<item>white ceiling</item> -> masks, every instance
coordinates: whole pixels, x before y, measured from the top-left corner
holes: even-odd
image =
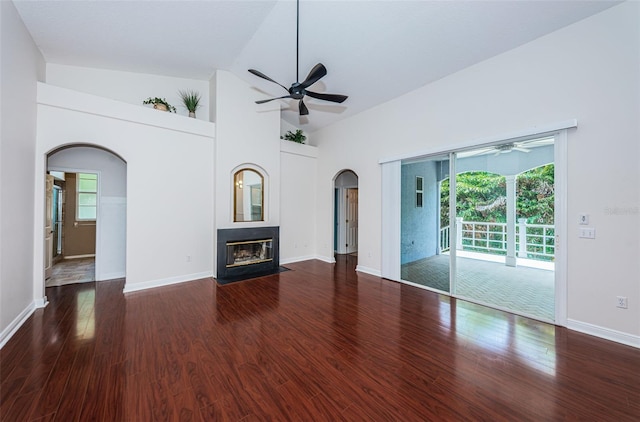
[[[618,3],[610,0],[510,1],[334,1],[300,0],[300,81],[318,61],[328,68],[327,76],[313,86],[314,91],[350,95],[346,102],[337,104],[305,98],[310,114],[305,117],[298,116],[297,100],[282,100],[283,119],[310,132],[399,96],[412,90],[606,9]],[[287,87],[296,80],[295,19],[296,4],[294,0],[221,1],[217,0],[127,1],[99,0],[14,0],[14,4],[47,62],[208,80],[216,69],[227,70],[272,96],[287,95],[283,88],[247,73],[248,68],[256,68]]]

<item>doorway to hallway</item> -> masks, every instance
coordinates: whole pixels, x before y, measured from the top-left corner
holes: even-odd
[[[52,195],[47,188],[47,227],[44,234],[52,239],[46,239],[45,260],[52,264],[45,271],[45,287],[122,278],[126,274],[126,161],[111,151],[84,144],[63,146],[47,154],[46,177],[53,185]],[[56,207],[54,198],[59,197],[60,204]]]
[[[339,254],[350,254],[357,255],[358,247],[358,176],[350,170],[345,170],[338,175],[334,181],[334,253]]]

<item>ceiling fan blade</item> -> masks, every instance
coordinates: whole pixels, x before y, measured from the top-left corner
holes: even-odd
[[[327,74],[327,71],[325,67],[322,63],[317,63],[319,64],[315,65],[308,75],[306,79],[299,85],[302,88],[306,88],[312,85]]]
[[[348,97],[348,96],[336,94],[316,93],[317,92],[306,91],[306,94],[311,97],[314,98],[322,100],[340,103],[344,102]]]
[[[300,99],[299,104],[299,111],[301,116],[308,115],[309,113],[308,109],[307,108],[302,99]]]
[[[256,76],[257,76],[264,79],[274,83],[280,86],[284,89],[288,91],[288,88],[287,88],[281,84],[267,76],[261,72],[257,70],[253,69],[249,69],[248,71]]]
[[[292,98],[291,95],[286,95],[286,96],[271,98],[272,99],[260,100],[254,102],[257,104],[261,104],[269,102],[274,100],[288,98]]]
[[[527,153],[531,151],[530,149],[519,146],[514,146],[512,150],[514,150],[522,152]]]
[[[473,150],[466,151],[462,151],[458,153],[457,152],[457,157],[460,158],[468,158],[476,156],[491,154],[492,153],[496,150],[492,147],[484,147],[486,148],[481,148]]]

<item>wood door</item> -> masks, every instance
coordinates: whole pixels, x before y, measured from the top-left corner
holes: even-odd
[[[358,188],[348,188],[346,191],[346,253],[352,253],[357,252],[358,246]]]
[[[57,205],[53,201],[53,194],[54,178],[50,175],[46,175],[46,194],[45,202],[46,206],[45,229],[45,260],[44,264],[45,274],[45,279],[50,277],[52,272],[53,250],[53,207]]]

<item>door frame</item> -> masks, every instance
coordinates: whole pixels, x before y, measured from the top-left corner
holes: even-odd
[[[351,246],[347,244],[348,238],[347,232],[348,228],[347,218],[348,212],[348,195],[349,191],[354,189],[357,191],[358,187],[336,187],[335,190],[337,192],[336,196],[337,200],[335,209],[334,210],[334,218],[337,220],[333,223],[335,228],[334,237],[335,253],[340,254],[347,254],[357,252],[357,245],[355,250],[351,250]],[[357,238],[356,240],[356,246],[357,244]]]
[[[49,167],[47,163],[45,167],[45,173],[49,171],[59,171],[67,173],[88,173],[97,174],[97,190],[96,199],[97,203],[96,212],[95,261],[95,270],[94,278],[98,281],[98,275],[101,274],[101,252],[100,247],[101,243],[100,239],[101,227],[102,229],[100,215],[101,209],[100,205],[101,197],[101,190],[102,176],[100,170],[83,169],[62,167],[53,166]]]
[[[59,219],[62,217],[62,206],[64,202],[64,191],[63,187],[56,185],[54,180],[53,192],[54,190],[54,200],[56,208],[57,208],[56,215]],[[60,227],[56,227],[57,225],[54,219],[53,224],[57,229],[53,232],[58,234],[55,236],[59,238],[56,241],[56,248],[54,260],[59,259],[62,253],[62,235],[63,223],[60,219]],[[59,192],[55,195],[56,190]],[[57,202],[55,200],[57,195]],[[60,252],[57,251],[60,250]]]
[[[357,253],[358,247],[358,209],[358,196],[359,192],[357,187],[344,187],[345,198],[344,200],[345,218],[345,235],[346,253],[350,254]],[[352,220],[349,217],[350,203],[351,205],[350,195],[355,195],[355,233],[355,239],[351,239],[349,231],[354,227]]]
[[[53,233],[54,235],[53,227],[54,223],[53,218],[53,206],[54,177],[46,172],[45,177],[45,208],[44,231],[44,248],[45,252],[44,267],[44,274],[45,280],[51,276],[53,271]]]

